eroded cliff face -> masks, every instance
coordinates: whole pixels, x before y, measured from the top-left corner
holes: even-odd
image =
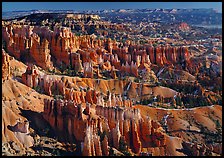
[[[169,88],[158,86],[152,87],[148,84],[137,83],[130,80],[130,81],[114,79],[108,80],[103,80],[87,78],[71,77],[63,77],[55,75],[49,75],[42,73],[36,69],[35,65],[28,65],[26,72],[22,76],[22,82],[26,85],[32,88],[36,89],[40,92],[46,94],[50,96],[54,96],[61,95],[65,99],[69,100],[73,100],[74,102],[79,104],[87,102],[91,104],[99,104],[103,106],[109,106],[109,107],[118,105],[121,106],[131,106],[133,98],[134,99],[141,100],[145,98],[159,95],[164,98],[171,98],[178,94],[177,92]],[[141,72],[145,73],[144,78],[146,80],[152,81],[156,81],[157,79],[154,73],[146,66]],[[121,96],[121,94],[126,94],[126,100],[125,96]],[[108,102],[106,104],[105,99],[108,99]],[[167,92],[163,92],[164,89]],[[147,75],[147,71],[149,72]],[[136,104],[136,100],[134,101]]]
[[[84,143],[82,154],[85,155],[108,155],[108,145],[120,150],[121,140],[127,144],[129,149],[134,153],[139,154],[142,149],[142,143],[147,145],[147,142],[151,142],[150,146],[163,147],[165,143],[165,139],[158,125],[149,118],[143,119],[140,114],[140,111],[132,106],[132,101],[125,99],[118,94],[109,92],[114,88],[104,89],[107,90],[104,94],[100,90],[103,86],[103,84],[95,86],[95,89],[89,88],[82,90],[80,89],[83,84],[79,84],[80,79],[76,78],[71,82],[70,78],[59,78],[48,75],[40,76],[37,72],[34,66],[28,66],[26,72],[22,75],[23,83],[31,87],[39,87],[44,90],[43,92],[51,96],[55,96],[59,95],[64,96],[64,98],[51,100],[47,99],[44,100],[44,110],[43,115],[53,128],[59,132],[67,131],[70,136],[74,136],[77,141]],[[82,79],[84,83],[88,84],[87,87],[91,87],[99,81]],[[121,93],[124,91],[122,87],[127,87],[122,85]],[[130,88],[123,88],[130,92]],[[115,80],[114,83],[109,86],[115,86]],[[130,87],[129,83],[125,84]],[[118,84],[124,84],[123,82]],[[117,89],[118,93],[119,89]]]
[[[10,64],[9,61],[10,63],[10,58],[8,54],[6,53],[4,49],[2,49],[2,80],[4,83],[4,80],[8,80],[11,76],[10,71]]]
[[[83,155],[95,155],[93,156],[109,155],[110,147],[121,150],[122,144],[126,144],[129,151],[134,154],[138,155],[146,150],[150,151],[153,155],[159,153],[162,155],[167,148],[169,142],[162,126],[149,115],[147,116],[141,114],[139,109],[135,108],[131,99],[138,95],[148,94],[150,92],[155,95],[159,94],[165,98],[174,97],[177,93],[164,87],[150,87],[146,84],[138,84],[132,81],[110,80],[101,80],[88,78],[70,77],[65,77],[54,75],[47,75],[39,71],[36,66],[28,65],[27,69],[22,76],[22,82],[29,87],[36,89],[40,93],[44,93],[53,97],[61,96],[61,99],[44,99],[44,105],[43,116],[53,129],[59,133],[65,133],[70,137],[72,141],[80,142],[83,145],[81,151]],[[27,143],[27,147],[32,146],[32,137],[28,136],[23,137],[20,135],[29,133],[29,125],[27,122],[20,122],[12,125],[12,131],[22,133],[17,137],[22,144]],[[200,153],[194,153],[194,155],[204,155],[206,150],[211,151],[210,149],[205,149],[200,147],[196,150]],[[220,153],[218,146],[213,151]],[[129,97],[127,99],[119,94],[125,94]],[[193,150],[193,145],[192,147],[188,150]],[[160,93],[163,92],[167,92],[170,91],[169,93]],[[27,140],[24,143],[23,138]],[[143,68],[147,68],[147,66],[143,66]]]
[[[61,133],[65,132],[71,138],[81,143],[81,151],[83,155],[109,155],[110,146],[120,151],[121,144],[126,144],[129,151],[134,154],[138,155],[146,150],[150,151],[153,155],[159,152],[151,149],[156,148],[161,149],[160,154],[167,148],[167,136],[163,128],[160,123],[150,118],[150,115],[146,117],[141,115],[139,109],[136,109],[133,105],[132,99],[139,95],[145,96],[149,91],[151,96],[161,96],[168,99],[176,96],[181,97],[179,93],[165,87],[150,87],[146,84],[138,84],[132,81],[110,80],[101,80],[88,78],[70,77],[63,77],[55,75],[48,75],[38,72],[35,66],[29,65],[26,71],[22,76],[22,82],[32,88],[39,87],[41,93],[44,93],[50,96],[54,96],[56,99],[44,99],[44,110],[43,115],[45,120],[48,121],[52,128]],[[119,94],[125,94],[129,97],[127,99]],[[140,66],[141,68],[149,68],[146,66]],[[61,98],[57,99],[59,95]]]
[[[156,123],[149,119],[142,119],[139,110],[129,106],[130,105],[118,106],[111,106],[108,104],[109,100],[104,106],[100,105],[91,106],[87,104],[77,104],[70,100],[47,100],[46,98],[43,116],[50,124],[53,128],[60,132],[66,131],[78,141],[83,142],[84,146],[82,151],[83,155],[91,156],[102,155],[108,155],[108,145],[113,147],[119,150],[120,146],[121,137],[123,137],[128,146],[134,153],[139,154],[142,148],[142,143],[147,144],[150,139],[151,146],[158,147],[163,147],[165,144],[165,139],[163,135],[159,129],[159,127]],[[106,135],[101,135],[104,133]]]
[[[148,65],[155,64],[159,66],[165,66],[181,65],[184,70],[191,57],[187,47],[165,46],[157,46],[155,47],[149,44],[141,45],[128,42],[123,47],[115,40],[107,39],[101,40],[89,35],[79,36],[74,35],[69,28],[55,26],[53,31],[48,28],[50,27],[44,27],[20,25],[11,25],[7,26],[3,26],[2,32],[4,41],[5,41],[8,52],[15,57],[24,61],[25,62],[34,62],[39,66],[46,70],[53,70],[54,67],[72,68],[77,73],[84,73],[84,77],[93,78],[95,73],[99,78],[102,71],[107,71],[111,73],[111,77],[115,79],[118,74],[117,71],[123,75],[130,75],[135,77],[139,77],[139,66],[146,64]]]
[[[25,89],[28,96],[28,91],[35,91],[43,96],[40,104],[30,101],[22,101],[22,106],[28,109],[34,105],[49,124],[60,137],[67,141],[80,144],[80,151],[83,156],[107,156],[114,152],[130,153],[133,155],[140,155],[145,152],[160,156],[169,155],[184,155],[184,152],[179,152],[179,150],[188,150],[194,155],[207,155],[206,152],[213,152],[221,154],[220,146],[213,145],[210,147],[194,145],[186,143],[187,138],[175,138],[166,134],[167,130],[161,122],[161,116],[167,116],[170,109],[162,110],[157,116],[153,116],[157,108],[152,110],[146,114],[145,112],[150,104],[143,108],[139,108],[138,104],[151,99],[168,104],[172,104],[177,108],[175,98],[190,98],[196,96],[189,94],[182,94],[168,87],[158,86],[160,77],[176,79],[170,85],[174,87],[183,88],[187,85],[181,81],[186,80],[191,81],[189,85],[200,95],[199,99],[202,99],[202,95],[211,96],[215,94],[206,92],[196,81],[196,77],[190,74],[197,74],[204,66],[213,70],[208,72],[212,74],[221,73],[214,70],[219,66],[215,60],[211,64],[208,59],[203,63],[197,62],[201,59],[192,58],[191,53],[187,47],[181,46],[159,45],[154,47],[151,42],[142,45],[128,40],[124,43],[109,39],[97,39],[93,35],[77,36],[71,32],[69,28],[55,26],[52,31],[47,27],[16,25],[3,26],[2,32],[6,51],[17,59],[22,61],[28,65],[19,71],[25,71],[20,77],[13,76],[24,84],[21,90],[12,85],[12,88],[5,88],[3,94],[4,104],[12,108],[11,99],[17,101],[20,94]],[[5,126],[10,124],[10,132],[14,132],[10,140],[15,138],[20,145],[28,147],[33,145],[33,138],[29,134],[29,122],[25,121],[16,122],[15,120],[11,121],[8,108],[4,106],[4,113],[8,113],[4,119],[4,141],[8,140],[5,135],[8,131]],[[11,82],[10,56],[2,49],[2,68],[3,72],[2,76],[3,82]],[[167,126],[171,129],[178,129],[174,124],[165,120]],[[178,117],[177,123],[181,128],[185,129],[187,125],[186,120],[182,126]],[[106,26],[120,29],[124,29],[119,25],[117,26]],[[205,76],[198,76],[199,79],[206,81]],[[180,29],[185,29],[185,25]],[[85,30],[83,25],[81,29]],[[64,71],[69,73],[65,75]]]

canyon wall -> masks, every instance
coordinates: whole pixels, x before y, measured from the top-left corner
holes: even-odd
[[[10,58],[8,54],[6,53],[4,49],[2,49],[2,81],[9,79],[11,75],[10,72],[10,66],[9,61],[10,63]]]
[[[97,66],[102,70],[110,71],[113,78],[117,77],[114,72],[115,69],[123,74],[130,75],[138,77],[140,64],[146,64],[148,65],[155,64],[159,66],[168,65],[175,65],[180,64],[180,65],[188,63],[190,58],[190,54],[187,47],[181,46],[161,46],[159,45],[155,47],[149,44],[141,45],[128,42],[127,41],[124,47],[115,40],[107,39],[101,40],[89,35],[77,36],[72,33],[70,28],[62,27],[54,27],[52,31],[47,27],[19,25],[3,26],[2,32],[7,51],[12,55],[18,59],[21,59],[27,62],[31,62],[34,60],[36,64],[46,70],[51,70],[55,67],[70,67],[77,72],[84,72],[84,76],[87,77],[92,78]]]

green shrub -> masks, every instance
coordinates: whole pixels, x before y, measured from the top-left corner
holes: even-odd
[[[119,144],[119,150],[126,156],[131,156],[131,154],[128,150],[127,142],[126,144],[123,139],[120,139]]]

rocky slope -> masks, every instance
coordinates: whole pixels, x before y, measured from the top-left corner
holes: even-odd
[[[125,100],[118,96],[128,90],[127,94],[131,94],[129,98],[148,92],[147,88],[147,84],[144,84],[140,92],[133,91],[136,83],[129,84],[129,82],[114,80],[100,80],[99,84],[97,79],[92,79],[51,75],[44,75],[43,79],[35,85],[33,77],[38,77],[39,74],[45,74],[36,67],[27,66],[27,70],[22,74],[21,83],[10,78],[3,82],[2,102],[3,106],[3,125],[2,136],[4,150],[4,154],[8,155],[12,154],[25,155],[39,155],[39,150],[35,146],[37,142],[43,146],[47,146],[43,140],[43,129],[52,127],[61,142],[75,143],[79,148],[75,151],[84,155],[109,155],[111,148],[116,154],[115,149],[121,150],[120,145],[123,141],[127,146],[126,150],[132,154],[173,155],[188,155],[185,150],[184,143],[192,142],[193,139],[197,139],[206,146],[204,150],[214,155],[221,154],[218,145],[211,145],[207,148],[206,141],[203,137],[206,133],[218,133],[216,120],[221,123],[221,106],[216,105],[211,107],[197,108],[190,110],[170,110],[136,105],[134,106],[130,100]],[[172,91],[164,93],[163,87],[154,87],[150,90],[155,94],[159,93],[166,98],[175,95]],[[52,140],[52,146],[56,143],[59,153],[68,152],[68,148],[59,143]],[[161,121],[167,115],[171,116],[167,121],[167,132]],[[68,100],[61,100],[56,97],[60,95]],[[11,58],[10,63],[15,64],[16,62],[21,63]],[[205,122],[209,118],[212,123]],[[46,151],[41,154],[50,154]],[[202,118],[198,117],[200,112]],[[201,132],[202,128],[207,130]],[[59,90],[54,90],[54,86]],[[51,97],[55,95],[55,99]],[[53,87],[49,88],[50,84]],[[60,89],[60,83],[62,84]],[[67,136],[65,137],[65,131]]]
[[[174,156],[196,156],[221,155],[222,111],[221,100],[222,84],[221,79],[220,57],[205,57],[195,56],[188,47],[182,46],[162,45],[154,46],[152,40],[145,44],[128,40],[121,42],[108,38],[100,39],[90,35],[80,36],[75,35],[69,28],[55,26],[52,30],[48,27],[20,25],[19,23],[3,23],[2,34],[3,41],[2,50],[2,141],[3,155],[72,155],[95,156],[121,155]],[[214,85],[214,87],[207,86]]]

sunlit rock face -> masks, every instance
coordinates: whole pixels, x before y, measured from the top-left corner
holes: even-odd
[[[68,135],[69,134],[74,136],[77,140],[83,141],[83,149],[82,151],[83,155],[94,156],[99,155],[108,155],[108,145],[113,147],[119,150],[121,139],[126,142],[127,142],[128,146],[134,153],[139,154],[142,149],[142,142],[152,141],[151,143],[158,147],[164,146],[165,142],[165,138],[158,129],[160,128],[160,125],[155,122],[149,120],[149,118],[145,120],[141,116],[139,110],[134,108],[126,103],[120,106],[117,106],[116,96],[110,97],[105,103],[104,98],[98,97],[94,104],[96,103],[96,106],[90,106],[94,101],[91,95],[92,93],[94,97],[94,91],[89,90],[86,94],[86,99],[88,103],[85,105],[78,104],[71,100],[45,100],[44,117],[50,124],[53,128],[60,132],[65,131],[69,131]],[[140,129],[144,128],[144,131],[140,130]],[[63,115],[64,112],[67,115]],[[101,132],[100,136],[98,132]],[[106,132],[105,135],[102,133]],[[101,139],[103,141],[98,141]],[[72,119],[69,117],[72,116]],[[67,120],[69,121],[62,121]],[[87,132],[80,132],[85,131]]]
[[[180,24],[178,27],[179,30],[184,31],[189,31],[190,29],[190,27],[187,23],[183,22],[181,23]]]
[[[40,124],[44,122],[53,130],[58,138],[62,140],[62,145],[76,144],[74,151],[84,156],[108,156],[114,153],[119,154],[144,155],[144,153],[155,155],[185,155],[186,150],[194,155],[203,156],[209,151],[220,154],[222,153],[220,144],[205,145],[188,143],[192,138],[187,136],[183,131],[190,132],[186,129],[190,123],[192,125],[188,128],[199,131],[201,127],[205,127],[204,120],[208,118],[211,130],[218,131],[215,127],[218,123],[212,123],[211,114],[215,112],[215,119],[221,118],[220,109],[212,105],[214,100],[218,102],[220,97],[208,89],[212,88],[209,83],[221,84],[221,59],[215,49],[207,50],[205,57],[194,56],[187,40],[179,44],[174,40],[162,38],[150,39],[143,44],[139,41],[133,41],[127,33],[128,40],[107,38],[114,34],[109,30],[118,31],[132,30],[123,24],[112,25],[108,23],[100,24],[91,21],[86,24],[81,21],[71,25],[86,33],[91,32],[91,27],[107,29],[102,31],[97,30],[97,37],[96,34],[76,36],[70,28],[59,26],[62,24],[48,25],[50,27],[30,26],[19,24],[10,24],[2,28],[3,47],[2,52],[2,76],[4,87],[4,127],[2,131],[5,141],[13,139],[20,142],[21,146],[28,147],[34,146],[31,122],[24,121],[14,122],[11,113],[17,111],[20,118],[20,109],[29,110],[36,107],[41,118]],[[201,108],[189,109],[183,105],[183,100],[187,102],[189,97],[199,101],[205,97],[212,106],[205,110]],[[189,31],[190,27],[185,23],[181,23],[176,29],[183,33]],[[22,66],[22,75],[16,75],[11,64]],[[85,16],[81,16],[77,19],[87,20]],[[209,85],[206,90],[200,84]],[[187,91],[186,94],[181,94],[182,89]],[[209,78],[207,74],[218,77]],[[192,118],[199,118],[193,123]],[[14,58],[20,62],[13,63]],[[164,122],[163,116],[168,116]],[[67,16],[74,19],[73,15]],[[26,88],[18,90],[22,86]],[[204,115],[197,115],[198,112]],[[209,53],[213,51],[215,55]],[[191,115],[187,119],[187,114]],[[19,95],[24,92],[23,96]]]
[[[116,40],[107,39],[101,40],[89,35],[83,36],[77,36],[72,33],[70,28],[62,27],[55,27],[51,31],[49,27],[29,26],[24,25],[16,26],[4,26],[2,30],[3,36],[8,52],[16,58],[23,60],[26,62],[35,62],[37,65],[46,70],[53,70],[54,66],[62,68],[69,68],[69,67],[77,73],[84,73],[84,77],[93,78],[94,74],[99,77],[101,76],[101,71],[97,71],[97,69],[105,71],[111,71],[111,77],[116,78],[117,77],[114,70],[119,71],[124,75],[130,75],[135,77],[139,77],[139,68],[140,64],[149,64],[147,65],[155,64],[159,66],[181,64],[185,61],[187,64],[190,59],[190,54],[187,47],[165,46],[157,46],[147,45],[143,47],[139,44],[133,44],[128,42],[123,46],[118,45]]]
[[[80,58],[80,54],[76,53],[72,53],[71,55],[72,61],[72,68],[74,68],[75,72],[79,73],[77,72],[83,72],[82,60]]]
[[[39,40],[34,37],[32,41],[33,44],[30,49],[30,54],[31,56],[35,61],[37,65],[45,69],[47,69],[52,70],[53,68],[53,64],[51,60],[50,49],[48,48],[49,46],[49,42],[45,39],[40,43],[37,41]]]
[[[29,65],[26,71],[22,76],[22,82],[30,87],[39,87],[45,91],[43,92],[50,96],[57,95],[61,95],[65,97],[64,100],[59,99],[51,100],[45,99],[44,104],[44,111],[43,116],[56,131],[60,132],[67,131],[70,136],[74,136],[79,141],[84,142],[83,151],[82,150],[83,155],[108,155],[108,146],[112,146],[117,149],[119,149],[121,140],[126,142],[131,151],[137,154],[141,153],[143,143],[150,141],[152,145],[160,147],[165,145],[165,138],[158,129],[158,125],[150,122],[150,118],[146,120],[142,118],[139,110],[132,107],[132,101],[122,98],[121,95],[117,95],[109,92],[106,98],[100,93],[93,89],[89,88],[84,92],[82,91],[77,91],[77,80],[69,84],[74,84],[72,89],[68,83],[69,81],[63,78],[56,79],[49,75],[44,75],[39,74],[35,66]],[[106,132],[106,136],[102,138],[99,135],[98,131],[102,133]],[[147,66],[141,68],[144,70],[148,68]],[[91,83],[91,79],[84,79],[89,81]],[[144,131],[140,130],[144,127]],[[103,141],[98,141],[100,139]],[[80,132],[85,131],[87,132]]]
[[[92,63],[88,62],[84,63],[84,77],[91,78],[93,78],[93,70]]]
[[[10,70],[10,63],[9,65],[10,58],[8,54],[6,53],[4,49],[2,49],[2,79],[3,81],[9,79],[11,77]]]

